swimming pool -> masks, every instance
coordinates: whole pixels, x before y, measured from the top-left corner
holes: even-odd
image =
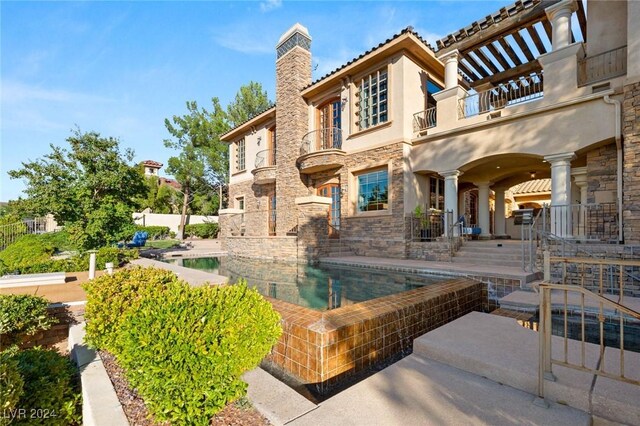
[[[338,308],[369,300],[387,296],[446,281],[452,278],[444,276],[407,274],[388,271],[329,265],[310,266],[305,264],[279,263],[242,258],[222,257],[170,259],[164,261],[186,267],[215,273],[229,278],[232,283],[241,278],[246,279],[249,286],[257,289],[262,295],[312,309],[324,311]]]

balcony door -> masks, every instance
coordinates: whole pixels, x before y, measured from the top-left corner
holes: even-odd
[[[319,134],[317,140],[317,150],[332,149],[341,149],[341,103],[339,98],[336,98],[324,104],[318,109],[317,122],[317,127]]]
[[[329,233],[328,232],[329,238],[338,238],[339,234],[341,217],[340,216],[340,184],[327,184],[319,187],[317,191],[319,196],[331,198],[331,206],[328,213]]]
[[[277,216],[276,203],[276,197],[275,192],[268,195],[268,230],[269,236],[276,236],[276,220]]]

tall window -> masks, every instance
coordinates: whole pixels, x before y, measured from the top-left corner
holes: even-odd
[[[276,165],[276,159],[277,141],[276,126],[272,126],[268,131],[269,137],[269,147],[268,145],[269,152],[268,165],[271,166]]]
[[[237,172],[245,170],[245,142],[244,138],[235,143],[235,171]]]
[[[385,169],[359,175],[357,178],[358,182],[358,199],[357,210],[361,212],[367,211],[388,210],[388,171]]]
[[[236,198],[236,204],[238,209],[243,210],[245,209],[245,198],[243,197],[240,197]]]
[[[434,209],[440,210],[444,210],[444,179],[435,177],[430,177],[430,189],[429,208]]]
[[[357,105],[358,107],[358,121],[359,129],[362,130],[388,121],[388,76],[386,70],[380,70],[362,79],[359,84],[357,93],[358,99]]]

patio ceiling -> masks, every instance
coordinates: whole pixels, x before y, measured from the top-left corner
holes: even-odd
[[[545,12],[546,8],[561,0],[519,0],[514,3],[437,41],[437,57],[441,57],[454,50],[459,50],[459,72],[469,84],[473,88],[489,83],[496,85],[510,81],[517,77],[537,72],[543,69],[536,58],[550,51],[552,28]],[[572,42],[576,40],[586,40],[586,30],[587,22],[583,2],[578,0],[576,16],[579,25],[573,27]]]

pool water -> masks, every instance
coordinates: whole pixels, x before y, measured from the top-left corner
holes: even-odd
[[[328,310],[394,294],[449,280],[451,277],[431,275],[420,275],[378,270],[330,265],[310,265],[225,257],[207,257],[209,258],[179,259],[170,259],[165,261],[186,267],[213,272],[229,278],[230,282],[237,282],[240,278],[245,279],[250,287],[254,287],[263,295],[316,310]]]

